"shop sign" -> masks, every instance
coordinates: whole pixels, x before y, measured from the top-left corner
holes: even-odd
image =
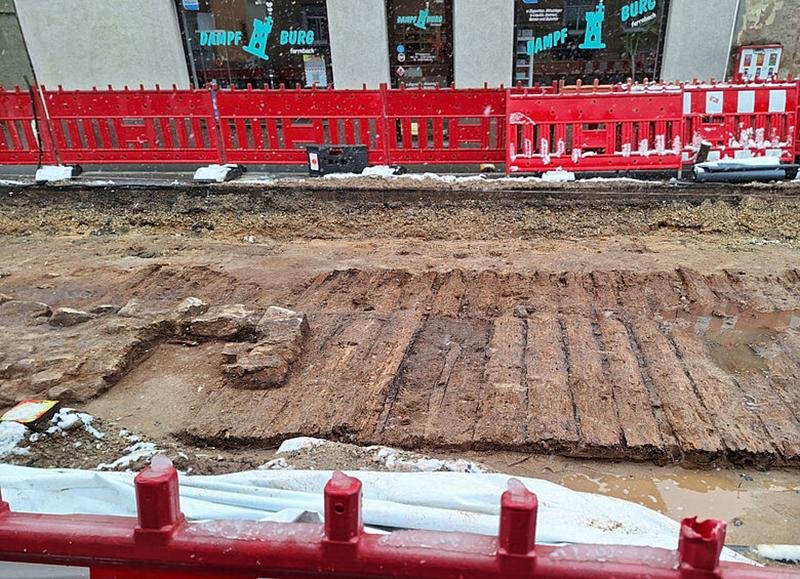
[[[441,26],[443,22],[443,16],[430,15],[428,9],[421,9],[417,15],[413,16],[397,16],[396,24],[407,25],[412,25],[423,30],[427,29],[427,25],[436,26]]]
[[[200,32],[200,46],[223,46],[240,45],[242,41],[242,31],[209,30],[209,31],[205,30]]]
[[[528,40],[527,47],[527,52],[530,56],[552,48],[566,42],[568,28],[562,28],[562,29],[555,31],[543,36]]]
[[[627,23],[631,19],[630,26],[635,27],[655,19],[657,15],[655,11],[657,7],[657,0],[635,0],[635,1],[625,5],[622,8],[620,17],[623,23]],[[638,20],[631,20],[638,18]]]

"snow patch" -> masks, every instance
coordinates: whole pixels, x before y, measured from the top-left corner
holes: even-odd
[[[81,425],[84,430],[95,438],[102,441],[106,434],[98,430],[93,425],[94,417],[85,413],[80,413],[71,408],[62,408],[52,417],[50,421],[52,425],[44,432],[47,434],[61,434],[65,437],[67,432]]]
[[[561,167],[553,171],[549,171],[544,173],[541,179],[546,182],[568,182],[577,180],[573,172],[564,171]]]
[[[10,455],[24,455],[30,452],[28,448],[19,448],[18,445],[25,437],[28,431],[27,427],[19,423],[11,421],[2,421],[0,424],[0,459]]]
[[[330,443],[327,440],[310,437],[297,437],[295,438],[287,439],[280,445],[275,454],[284,454],[307,448],[312,448]]]
[[[220,183],[229,180],[229,175],[234,171],[238,169],[238,166],[234,164],[228,164],[222,165],[214,164],[199,168],[195,171],[193,179],[196,181],[213,182],[218,182]]]
[[[776,157],[764,156],[766,157],[758,157],[740,158],[732,159],[728,158],[696,164],[695,166],[707,170],[718,170],[735,167],[736,168],[741,167],[770,168],[780,166],[780,160]]]
[[[57,165],[59,166],[44,166],[36,170],[35,179],[36,182],[49,182],[69,180],[73,177],[73,167],[69,166]]]
[[[779,545],[761,544],[754,548],[755,553],[761,557],[775,561],[791,563],[800,563],[800,545]]]
[[[155,444],[150,442],[138,442],[124,449],[128,453],[122,456],[110,463],[102,463],[97,466],[97,470],[114,470],[127,469],[131,464],[143,459],[149,459],[155,455],[158,451]]]

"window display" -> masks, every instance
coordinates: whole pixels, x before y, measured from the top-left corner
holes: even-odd
[[[453,77],[452,24],[452,0],[388,0],[387,10],[391,76],[392,86],[396,88],[403,83],[407,86],[422,86],[428,88],[436,85],[447,86],[451,84]]]
[[[659,77],[661,54],[669,0],[516,0],[516,22],[514,83],[520,82],[525,86],[531,86],[535,83],[547,84],[555,80],[573,83],[578,79],[590,81],[597,77],[603,83],[625,82],[629,77],[641,82],[645,77],[652,79]]]
[[[249,83],[256,87],[278,87],[281,83],[293,88],[298,83],[303,87],[324,87],[332,82],[330,48],[325,0],[200,0],[194,3],[183,0],[179,6],[189,57],[192,79],[199,85],[215,82],[222,87],[232,86],[242,88]]]

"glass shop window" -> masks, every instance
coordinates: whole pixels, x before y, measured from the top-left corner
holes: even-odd
[[[596,78],[605,84],[625,82],[629,77],[641,82],[644,78],[659,79],[669,0],[516,0],[515,25],[514,82],[529,86],[563,80],[568,84],[574,84],[577,79],[590,83]]]
[[[390,56],[391,82],[393,87],[397,88],[403,83],[410,87],[422,86],[428,88],[436,85],[449,86],[453,80],[452,15],[452,0],[388,0],[387,6],[388,33]]]
[[[178,8],[187,49],[189,67],[193,82],[199,86],[214,82],[224,88],[231,86],[243,89],[249,84],[257,88],[267,87],[276,88],[281,84],[292,88],[298,84],[306,89],[313,86],[324,87],[333,83],[326,1],[322,0],[179,0]]]

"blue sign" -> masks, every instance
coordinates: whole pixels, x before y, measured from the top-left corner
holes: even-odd
[[[583,42],[578,47],[582,49],[602,49],[606,48],[606,44],[602,42],[602,27],[605,17],[605,11],[604,0],[600,0],[599,4],[596,7],[595,11],[590,11],[585,13],[586,24],[585,37]]]
[[[401,44],[402,45],[398,45],[396,49],[397,53],[401,54],[405,52],[405,46]]]
[[[199,0],[182,0],[182,5],[184,10],[191,11],[199,11],[200,7],[199,4]]]
[[[269,60],[267,53],[267,46],[268,38],[272,30],[273,24],[273,18],[270,16],[264,20],[254,19],[253,24],[253,32],[249,40],[249,44],[243,47],[244,51],[264,60]]]
[[[428,25],[441,25],[443,22],[443,16],[431,16],[428,9],[421,9],[417,16],[398,16],[396,23],[399,24],[410,24],[422,30],[426,30]]]

